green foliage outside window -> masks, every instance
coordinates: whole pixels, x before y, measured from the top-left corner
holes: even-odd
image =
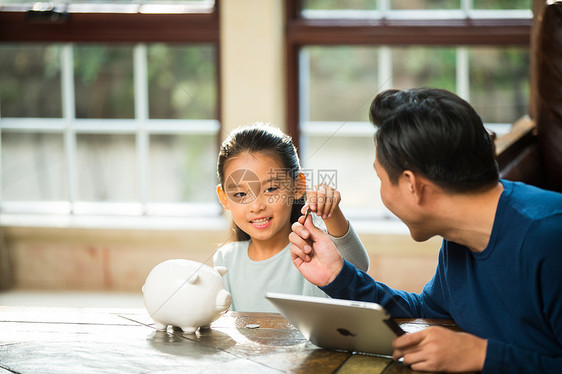
[[[217,114],[216,105],[217,92],[215,83],[216,79],[215,58],[215,48],[210,45],[184,46],[170,46],[162,44],[149,45],[147,53],[148,57],[149,109],[149,118],[168,119],[216,119]]]
[[[60,46],[54,45],[47,46],[36,44],[21,45],[11,44],[2,44],[0,48],[0,117],[60,118],[62,114],[61,85]]]

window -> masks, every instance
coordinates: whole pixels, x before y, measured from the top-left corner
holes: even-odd
[[[529,1],[486,1],[470,0],[444,1],[358,0],[353,2],[333,0],[305,0],[287,2],[288,116],[290,132],[298,139],[304,169],[337,169],[337,188],[342,191],[344,210],[353,217],[391,217],[379,199],[379,182],[373,170],[374,150],[373,143],[374,127],[368,122],[368,107],[377,93],[386,89],[424,86],[444,88],[453,91],[470,102],[482,117],[487,127],[499,134],[507,132],[514,121],[528,112],[529,82],[529,41],[532,15]]]
[[[4,2],[0,17],[0,137],[0,208],[2,212],[25,213],[160,215],[218,214],[220,210],[214,194],[216,182],[214,167],[218,146],[218,22],[212,1],[167,2],[163,8],[156,1],[139,4],[123,2],[109,4],[78,1],[33,13],[28,12],[29,4],[12,2]],[[59,13],[62,20],[49,18]]]

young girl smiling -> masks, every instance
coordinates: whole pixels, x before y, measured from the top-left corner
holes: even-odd
[[[275,307],[264,298],[266,291],[328,297],[325,293],[304,279],[292,263],[289,248],[290,244],[288,238],[292,225],[301,216],[305,206],[306,180],[301,170],[297,153],[290,137],[274,127],[259,123],[254,125],[237,129],[224,141],[219,152],[217,170],[220,183],[217,187],[217,194],[223,207],[231,212],[235,236],[235,240],[221,247],[214,256],[214,264],[228,267],[228,272],[224,278],[226,288],[233,295],[232,311],[276,312]],[[367,271],[369,262],[365,249],[339,207],[340,194],[332,188],[322,185],[315,191],[308,191],[309,202],[306,206],[323,218],[327,231],[337,243],[343,257],[360,269]]]

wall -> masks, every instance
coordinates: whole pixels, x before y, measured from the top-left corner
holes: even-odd
[[[77,290],[97,290],[138,292],[150,270],[157,264],[167,259],[176,258],[185,258],[203,262],[208,261],[220,243],[226,239],[226,231],[186,231],[95,229],[41,228],[7,227],[4,231],[13,266],[16,287],[22,289]]]
[[[228,230],[181,231],[177,230],[133,230],[111,229],[49,228],[4,227],[4,231],[14,271],[16,289],[114,291],[139,292],[149,272],[156,264],[170,258],[184,258],[212,264],[212,256],[216,249],[228,237]],[[440,241],[437,237],[425,243],[416,243],[408,235],[359,234],[368,251],[371,263],[369,274],[395,288],[418,292],[431,277],[435,269]]]
[[[285,129],[285,70],[283,35],[284,31],[283,20],[283,0],[227,0],[220,3],[221,73],[221,113],[223,129],[228,130],[257,121],[269,122]],[[227,132],[222,133],[223,138]],[[250,15],[261,15],[256,17]]]

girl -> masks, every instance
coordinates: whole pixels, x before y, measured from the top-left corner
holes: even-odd
[[[341,250],[342,256],[359,268],[366,271],[369,263],[367,253],[339,207],[340,196],[337,191],[324,185],[319,187],[317,191],[308,191],[310,203],[305,206],[306,181],[301,170],[297,153],[290,137],[274,127],[259,123],[237,129],[224,141],[219,152],[217,170],[220,183],[217,187],[217,194],[223,207],[231,212],[236,240],[221,247],[214,256],[214,264],[228,267],[228,272],[224,278],[226,288],[233,297],[231,311],[277,312],[276,308],[264,298],[266,291],[328,297],[325,293],[304,279],[292,262],[289,249],[290,244],[288,238],[292,225],[307,207],[323,218],[328,232]]]

